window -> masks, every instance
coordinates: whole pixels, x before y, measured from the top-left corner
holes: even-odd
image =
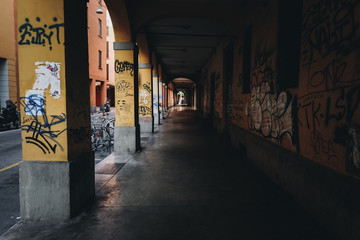
[[[108,60],[109,58],[109,43],[107,40],[106,49],[106,56]]]
[[[106,78],[108,82],[109,80],[109,64],[106,64]]]
[[[98,66],[101,70],[102,66],[102,53],[99,49],[98,53],[99,51],[99,61]]]
[[[102,22],[99,18],[98,20],[98,30],[99,30],[98,34],[101,38],[102,34]]]

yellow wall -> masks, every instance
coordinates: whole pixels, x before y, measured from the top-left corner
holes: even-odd
[[[134,91],[134,76],[135,72],[134,65],[134,50],[115,50],[115,116],[116,126],[135,126],[135,114]]]
[[[30,1],[24,0],[18,0],[18,22],[19,28],[18,37],[20,91],[21,105],[23,149],[23,160],[36,161],[67,161],[67,137],[65,70],[64,19],[64,15],[63,0],[57,0],[50,1],[34,0]],[[43,36],[38,34],[32,29],[41,28],[44,32]],[[50,84],[45,83],[50,80]]]

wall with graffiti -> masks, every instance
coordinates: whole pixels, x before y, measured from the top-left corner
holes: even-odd
[[[67,126],[66,103],[64,32],[63,1],[57,0],[46,5],[41,1],[42,10],[40,14],[25,9],[34,9],[30,6],[26,7],[26,4],[37,5],[36,1],[28,2],[22,2],[23,6],[18,10],[18,34],[20,94],[22,132],[23,144],[23,160],[46,161],[67,161]]]
[[[300,80],[298,102],[298,107],[300,138],[300,152],[305,156],[330,167],[341,171],[358,172],[359,168],[359,157],[357,153],[359,145],[355,143],[359,137],[358,132],[360,120],[359,104],[360,100],[360,74],[359,67],[360,45],[359,41],[360,37],[360,0],[338,1],[319,1],[304,1],[302,25]],[[353,156],[354,152],[357,157]]]
[[[290,65],[285,62],[293,59],[284,58],[286,50],[291,45],[283,44],[281,31],[286,31],[276,16],[280,15],[280,1],[259,0],[248,4],[249,12],[257,14],[245,16],[249,19],[244,26],[239,27],[239,37],[232,40],[234,45],[234,64],[232,94],[232,125],[245,129],[252,133],[325,166],[345,174],[360,175],[359,135],[360,112],[359,108],[360,98],[360,68],[359,64],[360,48],[360,0],[339,1],[331,0],[302,0],[301,26],[293,26],[299,34],[299,61],[297,73],[286,76],[291,71],[283,67]],[[221,116],[223,105],[221,98],[223,84],[221,66],[221,56],[218,52],[223,50],[221,43],[204,69],[210,74],[215,72],[215,116]],[[202,75],[204,113],[209,113],[211,86],[211,77]]]

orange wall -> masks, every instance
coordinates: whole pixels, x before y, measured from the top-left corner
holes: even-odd
[[[88,32],[89,54],[89,77],[92,79],[104,81],[106,80],[106,8],[102,6],[103,14],[97,14],[96,11],[99,6],[97,0],[90,0],[88,4]],[[98,50],[102,51],[102,66],[101,70],[98,66],[98,55],[99,57]],[[98,19],[102,20],[102,33],[101,38],[98,34],[99,30],[98,29]]]
[[[12,101],[17,101],[17,76],[16,67],[17,63],[16,54],[16,34],[15,30],[16,28],[15,24],[14,7],[15,0],[7,0],[1,2],[1,5],[4,10],[0,15],[0,22],[3,24],[0,24],[0,57],[8,60],[8,72],[9,78],[8,76],[9,84],[8,82],[9,90],[9,96]]]

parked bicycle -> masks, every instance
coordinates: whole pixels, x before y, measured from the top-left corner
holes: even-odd
[[[102,114],[98,116],[91,119],[91,123],[92,135],[91,134],[92,147],[93,151],[102,150],[109,150],[109,148],[113,145],[114,137],[114,131],[115,121],[114,119],[110,119],[108,118],[108,114]]]

